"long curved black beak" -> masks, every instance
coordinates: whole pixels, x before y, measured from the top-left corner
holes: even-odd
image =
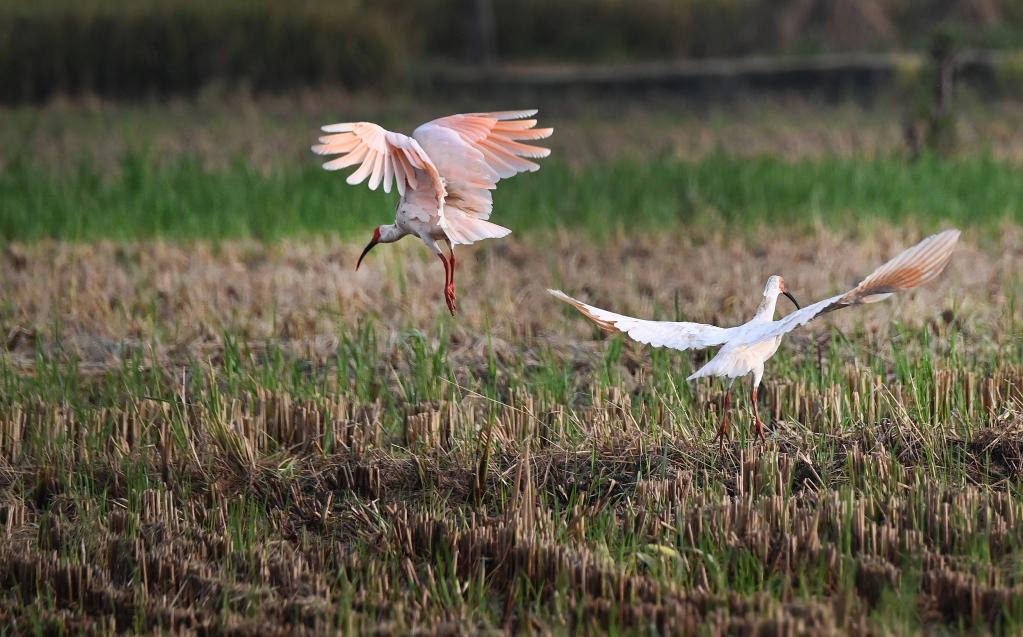
[[[787,291],[783,291],[783,294],[795,305],[797,309],[801,309],[800,305],[794,297],[794,296]]]
[[[379,242],[375,237],[365,248],[359,258],[355,269],[358,270],[364,257],[371,251],[373,247],[379,243]]]

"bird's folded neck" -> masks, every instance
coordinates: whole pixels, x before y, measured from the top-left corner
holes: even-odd
[[[752,321],[773,321],[776,309],[778,295],[777,291],[765,293]]]
[[[380,234],[379,243],[392,243],[404,237],[407,233],[395,224],[386,225],[380,226]]]

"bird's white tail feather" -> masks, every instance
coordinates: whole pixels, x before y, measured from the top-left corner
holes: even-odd
[[[720,353],[714,357],[695,372],[688,376],[686,380],[694,380],[698,378],[715,376],[719,377],[736,378],[747,374],[751,371],[745,360],[732,356],[720,356]]]
[[[494,238],[501,238],[510,234],[511,230],[502,226],[468,215],[454,208],[446,208],[444,220],[441,225],[449,240],[454,244],[461,244],[468,245],[480,240]]]

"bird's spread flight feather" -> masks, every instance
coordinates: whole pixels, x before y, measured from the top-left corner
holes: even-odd
[[[355,185],[367,180],[371,191],[382,185],[384,192],[390,192],[393,183],[401,195],[420,186],[420,177],[426,175],[437,199],[442,201],[445,195],[442,181],[431,159],[416,140],[403,134],[388,131],[378,125],[367,122],[357,122],[327,125],[322,127],[323,131],[330,134],[319,138],[320,143],[312,147],[313,152],[320,155],[341,155],[323,164],[326,170],[339,170],[353,166],[359,166],[347,179],[347,183]]]
[[[808,323],[819,315],[846,307],[882,301],[898,291],[915,288],[936,278],[948,264],[960,235],[958,230],[950,229],[929,237],[901,253],[874,271],[848,292],[822,300],[791,313],[779,320],[750,326],[737,339],[746,344],[756,343],[780,336]]]
[[[447,193],[445,211],[440,225],[454,243],[471,243],[477,239],[508,234],[507,229],[486,222],[492,211],[492,192],[499,180],[524,171],[535,171],[539,165],[525,158],[539,158],[549,155],[549,149],[526,144],[521,140],[536,140],[548,137],[552,132],[551,128],[535,129],[536,120],[522,118],[533,116],[536,110],[503,112],[454,115],[437,119],[422,125],[414,131],[413,136],[431,157],[444,181]]]
[[[679,350],[699,349],[723,344],[728,340],[732,329],[703,324],[687,322],[671,322],[644,320],[618,314],[588,305],[558,290],[548,289],[549,293],[560,300],[572,305],[584,315],[606,331],[616,331],[624,333],[636,341],[656,347],[667,347]]]

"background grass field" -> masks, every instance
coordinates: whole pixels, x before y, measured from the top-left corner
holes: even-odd
[[[626,160],[594,164],[574,171],[557,158],[546,163],[545,170],[502,191],[506,225],[525,232],[581,227],[600,235],[617,230],[641,231],[682,224],[690,227],[751,222],[758,225],[782,224],[798,230],[817,224],[840,228],[880,219],[895,223],[911,220],[930,229],[941,223],[972,224],[988,229],[1023,217],[1023,181],[1016,166],[983,156],[947,161],[926,158],[910,164],[900,156],[863,159],[837,158],[791,161],[769,157],[747,158],[713,155],[697,161],[666,159],[647,161]],[[9,166],[0,180],[0,237],[29,241],[47,237],[72,240],[125,239],[166,237],[176,239],[248,237],[268,239],[328,232],[348,237],[367,235],[393,212],[398,198],[349,187],[342,178],[327,179],[316,164],[261,173],[242,161],[221,170],[206,171],[196,159],[179,159],[161,167],[143,155],[122,161],[117,176],[105,176],[85,163],[58,178],[19,162]]]
[[[1023,627],[1022,241],[1016,108],[991,104],[965,115],[959,154],[908,161],[884,109],[779,104],[707,114],[664,109],[553,112],[555,152],[540,172],[511,179],[497,190],[495,219],[515,229],[511,237],[462,251],[458,318],[445,314],[439,263],[412,240],[376,249],[357,274],[352,268],[372,225],[387,222],[395,201],[322,172],[306,147],[332,107],[312,95],[305,104],[242,100],[252,110],[71,104],[8,111],[0,160],[0,546],[0,623],[8,633],[202,632],[208,634],[490,631],[727,634],[1017,634]],[[543,293],[549,285],[630,315],[735,325],[753,312],[766,277],[778,272],[804,304],[840,290],[928,232],[953,225],[964,229],[961,246],[942,280],[884,304],[837,313],[791,335],[769,364],[760,406],[770,430],[766,445],[754,442],[748,396],[739,399],[736,436],[720,454],[712,435],[720,420],[721,385],[683,379],[710,355],[654,350],[604,334]],[[423,113],[408,104],[383,116],[389,125],[410,129]]]
[[[878,220],[933,229],[943,224],[971,225],[980,236],[1022,219],[1023,185],[1016,162],[1023,153],[1023,112],[1011,101],[965,108],[958,125],[963,148],[954,157],[925,156],[909,162],[902,144],[898,106],[814,108],[795,99],[703,116],[678,101],[665,100],[640,106],[611,101],[598,111],[576,104],[560,105],[544,116],[559,132],[551,141],[554,154],[541,172],[501,184],[502,219],[517,231],[583,228],[596,234],[620,231],[651,231],[664,226],[711,227],[724,223],[752,229],[783,223],[794,231],[819,226],[845,228]],[[342,178],[327,178],[307,148],[317,137],[316,125],[349,111],[407,132],[450,106],[384,103],[322,95],[265,103],[240,98],[227,111],[198,103],[146,108],[99,104],[90,108],[12,109],[6,134],[0,132],[0,240],[73,240],[278,238],[326,233],[361,239],[392,214],[398,197],[349,187]]]

